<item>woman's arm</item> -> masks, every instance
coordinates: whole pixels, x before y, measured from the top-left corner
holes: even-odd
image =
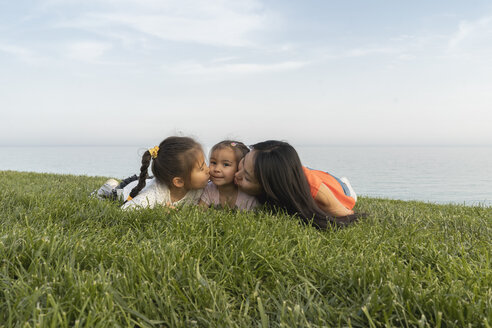
[[[349,215],[354,214],[354,212],[344,207],[339,200],[338,200],[327,186],[322,183],[314,200],[319,208],[328,214],[335,217],[340,217]]]

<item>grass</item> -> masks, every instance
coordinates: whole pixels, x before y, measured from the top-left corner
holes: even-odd
[[[492,208],[361,198],[357,205],[357,210],[372,213],[370,218],[346,229],[322,231],[300,225],[291,217],[264,212],[244,213],[188,208],[177,211],[160,208],[123,212],[113,203],[89,198],[89,193],[103,183],[106,178],[0,171],[0,327],[206,327],[210,326],[231,327],[391,327],[490,327],[492,323],[492,268],[491,264]]]

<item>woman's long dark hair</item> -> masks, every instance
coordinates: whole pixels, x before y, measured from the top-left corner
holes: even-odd
[[[251,146],[255,153],[254,175],[262,187],[264,193],[259,198],[260,202],[270,204],[274,207],[284,209],[291,215],[297,215],[304,223],[311,223],[318,228],[322,229],[326,229],[329,224],[344,226],[349,224],[358,219],[359,215],[356,214],[343,217],[333,217],[328,215],[318,207],[310,193],[310,188],[303,170],[301,162],[295,149],[289,144],[285,142],[273,140],[268,140]]]
[[[155,178],[159,183],[167,185],[168,187],[172,185],[172,179],[175,177],[182,177],[185,181],[186,186],[189,182],[191,173],[200,153],[203,153],[201,145],[191,138],[185,137],[172,136],[165,139],[159,145],[159,150],[155,159],[153,159],[151,169]],[[152,159],[149,149],[142,156],[140,172],[138,183],[131,191],[129,196],[133,198],[145,187],[148,176],[148,169]]]

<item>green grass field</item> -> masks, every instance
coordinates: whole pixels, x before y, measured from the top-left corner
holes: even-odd
[[[116,204],[91,198],[89,193],[101,185],[106,178],[0,171],[0,327],[209,327],[338,327],[490,327],[492,323],[492,208],[442,205],[364,198],[359,200],[355,209],[372,214],[368,219],[342,230],[321,231],[298,224],[295,218],[265,212],[245,213],[188,208],[177,211],[161,208],[122,212]]]

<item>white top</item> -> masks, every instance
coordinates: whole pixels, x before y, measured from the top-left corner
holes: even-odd
[[[122,205],[122,209],[148,208],[152,208],[156,205],[170,206],[178,206],[188,204],[196,205],[199,201],[201,195],[204,189],[190,190],[181,200],[174,202],[172,202],[169,188],[164,184],[160,184],[154,179],[146,179],[146,186],[131,200]],[[138,181],[133,181],[123,188],[123,199],[127,199],[131,191],[138,183]]]
[[[211,182],[209,182],[205,188],[201,197],[201,200],[209,206],[212,204],[216,206],[220,206],[220,198],[219,191],[216,185]],[[258,206],[258,202],[256,198],[245,193],[239,190],[238,192],[235,204],[235,208],[242,210],[251,210]]]

